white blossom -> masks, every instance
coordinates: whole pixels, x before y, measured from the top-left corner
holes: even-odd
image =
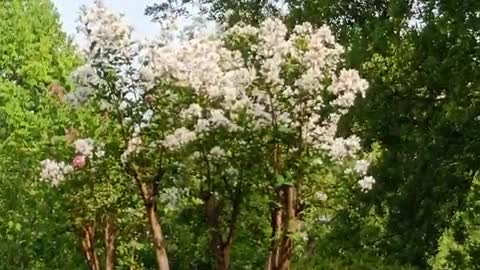
[[[86,102],[93,92],[91,88],[83,86],[82,86],[65,95],[64,100],[67,104],[69,104],[73,106],[79,106]]]
[[[354,167],[354,171],[360,175],[362,176],[366,175],[367,172],[370,165],[370,163],[368,160],[360,159],[362,160],[357,160]]]
[[[110,10],[104,6],[103,2],[99,0],[95,0],[93,8],[82,7],[79,20],[81,26],[78,27],[78,31],[86,36],[90,44],[95,44],[95,47],[99,49],[102,48],[121,49],[126,47],[130,41],[130,37],[133,29],[123,22],[122,16]]]
[[[210,121],[206,119],[199,119],[196,126],[195,131],[199,133],[206,131],[210,128]]]
[[[226,29],[225,35],[230,36],[228,35],[237,36],[247,36],[245,37],[252,36],[256,36],[258,33],[259,29],[253,26],[247,25],[240,23],[230,27],[227,31]]]
[[[187,129],[187,128],[182,127],[178,129],[172,134],[167,135],[163,141],[163,145],[167,148],[173,150],[177,149],[181,146],[187,144],[192,141],[196,139],[196,133],[193,131]]]
[[[308,69],[307,71],[303,73],[299,79],[295,81],[295,86],[301,89],[308,91],[314,91],[323,87],[321,83],[321,78],[315,69]]]
[[[96,73],[95,74],[95,69],[93,68],[88,64],[81,66],[74,71],[71,76],[73,82],[74,81],[77,85],[86,86],[97,85],[100,83],[100,79]]]
[[[98,158],[103,158],[105,155],[104,145],[101,145],[96,147],[95,156]]]
[[[371,190],[373,187],[374,182],[375,184],[375,179],[371,176],[364,176],[360,181],[359,179],[358,183],[361,188],[361,190],[365,192]]]
[[[280,53],[284,53],[288,45],[288,43],[285,39],[287,32],[287,28],[280,19],[271,19],[269,18],[262,22],[260,27],[258,31],[258,35],[260,40],[258,51],[259,56],[264,57],[271,57],[275,55]]]
[[[165,204],[166,204],[166,209],[170,210],[174,210],[179,208],[179,203],[180,203],[183,196],[188,195],[188,190],[175,187],[167,187],[162,189],[162,190],[158,196],[159,197],[159,201]]]
[[[323,71],[327,75],[331,75],[337,66],[340,61],[340,56],[344,51],[342,46],[335,42],[335,39],[330,29],[326,25],[314,30],[312,35],[308,38],[309,40],[308,49],[303,55],[303,59],[307,66],[307,67],[312,68],[319,71]]]
[[[282,85],[284,81],[283,80],[280,75],[283,61],[281,55],[276,55],[275,57],[269,58],[265,60],[264,61],[261,70],[262,75],[264,76],[267,82],[272,84],[275,85]]]
[[[199,159],[202,155],[201,152],[197,151],[196,151],[191,154],[191,158],[195,159]]]
[[[351,136],[347,138],[336,138],[331,142],[324,145],[325,149],[329,150],[331,157],[337,160],[342,160],[348,157],[353,157],[361,148],[360,143],[360,139],[356,136]]]
[[[129,140],[127,145],[127,149],[122,153],[121,158],[121,162],[125,164],[132,155],[133,154],[137,154],[142,150],[142,146],[143,142],[140,136],[135,136]]]
[[[238,176],[239,172],[238,169],[232,167],[228,167],[225,171],[226,174],[230,176]]]
[[[230,123],[229,119],[226,117],[225,116],[223,111],[219,109],[214,109],[210,110],[211,117],[211,121],[214,126],[228,126]]]
[[[65,164],[64,162],[60,162],[48,159],[44,160],[40,163],[42,168],[42,170],[40,174],[40,177],[42,181],[48,182],[54,186],[58,186],[59,184],[65,180],[65,176],[70,173],[73,172],[73,167],[70,165]]]
[[[215,158],[221,158],[225,156],[226,155],[225,150],[218,146],[213,147],[210,151],[210,155]]]
[[[359,93],[362,97],[365,96],[365,92],[368,87],[368,82],[360,77],[358,71],[354,70],[350,70],[342,69],[339,76],[334,78],[333,82],[329,90],[333,93],[340,96],[350,92],[355,93]]]
[[[306,35],[311,35],[312,31],[313,33],[313,28],[311,24],[307,22],[305,22],[305,23],[297,25],[294,27],[293,31],[295,35],[305,36]]]
[[[80,154],[90,158],[94,157],[93,156],[93,152],[95,148],[95,144],[93,139],[89,138],[84,138],[86,139],[78,139],[74,142],[74,146],[77,154]]]
[[[190,104],[190,105],[187,109],[183,111],[182,115],[185,117],[189,116],[192,117],[201,117],[202,115],[202,108],[199,104],[193,103],[194,104]]]

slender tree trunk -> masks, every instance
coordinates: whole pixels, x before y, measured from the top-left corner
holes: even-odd
[[[161,226],[157,212],[156,202],[157,202],[156,198],[159,186],[159,181],[162,179],[164,172],[161,166],[153,178],[150,184],[142,181],[142,178],[137,171],[131,168],[127,167],[127,172],[132,175],[139,189],[140,194],[144,203],[145,211],[147,216],[151,234],[151,240],[154,247],[158,270],[170,270],[169,265],[168,258]]]
[[[293,251],[293,241],[289,236],[297,231],[296,208],[297,208],[296,201],[296,191],[294,187],[290,186],[284,188],[284,209],[286,216],[286,221],[285,219],[280,251],[280,258],[277,270],[285,270],[289,269],[289,264]]]
[[[232,205],[232,210],[228,224],[227,228],[226,239],[224,239],[223,235],[220,229],[217,218],[217,238],[220,239],[220,248],[217,252],[217,256],[216,270],[226,270],[230,269],[231,261],[231,255],[233,243],[233,239],[235,234],[238,219],[240,215],[240,211],[242,200],[242,189],[238,188],[235,192],[231,192],[230,196],[231,196],[233,207]],[[218,208],[217,210],[217,215],[218,217]]]
[[[208,228],[209,228],[211,254],[215,257],[215,270],[226,270],[230,269],[232,245],[233,245],[233,238],[240,209],[240,200],[234,200],[232,213],[227,228],[226,238],[220,228],[219,219],[219,213],[218,204],[214,195],[209,192],[205,192],[202,196],[205,204],[205,208]]]
[[[223,243],[221,234],[218,227],[218,208],[217,201],[214,195],[210,192],[204,192],[202,195],[204,202],[206,218],[210,240],[210,249],[211,253],[215,258],[215,269],[220,270],[228,269],[224,256],[223,247]]]
[[[158,270],[169,270],[169,264],[166,249],[164,243],[164,239],[159,219],[157,212],[155,196],[145,183],[141,183],[141,190],[147,216],[149,223],[150,229],[152,236],[152,241],[155,251],[156,261],[157,259]]]
[[[91,252],[90,251],[90,246],[88,238],[82,228],[82,234],[81,238],[82,248],[84,255],[90,270],[95,270],[95,267],[93,261],[93,256]]]
[[[94,229],[93,225],[89,224],[88,224],[83,227],[82,228],[81,236],[82,248],[86,259],[89,266],[90,270],[100,270],[100,265],[98,257],[95,251]]]
[[[271,220],[271,230],[272,228],[270,253],[268,259],[267,266],[267,270],[275,270],[278,264],[279,260],[279,241],[281,237],[282,223],[282,208],[280,203],[275,203],[272,207]],[[280,202],[280,198],[282,197],[282,192],[281,190],[277,192],[277,201]]]
[[[290,235],[296,232],[298,227],[296,216],[297,210],[297,206],[296,191],[295,187],[289,186],[283,186],[278,192],[277,200],[281,207],[277,206],[274,207],[272,213],[272,244],[270,254],[268,259],[267,268],[269,270],[289,270],[289,264],[293,251],[293,242]]]
[[[232,246],[231,241],[230,243],[224,244],[217,248],[215,256],[216,258],[216,270],[226,270],[230,269],[230,259]]]
[[[155,205],[146,205],[146,209],[148,216],[152,238],[153,246],[154,244],[156,258],[159,270],[169,270],[169,266],[167,254],[166,249],[163,242],[164,242],[162,230],[158,218]]]
[[[114,220],[109,217],[107,217],[106,221],[104,235],[105,233],[105,270],[114,270],[115,252],[116,247],[115,246],[115,230],[113,221]]]

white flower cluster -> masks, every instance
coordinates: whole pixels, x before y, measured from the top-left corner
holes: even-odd
[[[101,158],[105,155],[104,146],[103,144],[97,143],[91,138],[87,138],[83,139],[78,139],[74,141],[73,145],[75,149],[75,155],[72,161],[72,165],[68,165],[62,161],[57,161],[48,159],[41,161],[40,165],[41,167],[40,179],[43,181],[48,182],[55,186],[59,185],[60,183],[64,181],[67,174],[71,173],[75,170],[84,168],[87,163],[87,159]]]
[[[210,156],[217,159],[220,159],[226,156],[226,154],[225,150],[218,146],[214,146],[210,151]]]
[[[139,76],[138,71],[141,65],[141,61],[144,56],[143,51],[143,45],[149,45],[138,41],[134,41],[132,37],[132,28],[124,22],[123,16],[116,13],[105,7],[101,0],[95,0],[92,8],[82,7],[80,14],[78,32],[83,35],[81,47],[84,51],[87,60],[85,65],[79,68],[79,72],[73,77],[79,86],[88,88],[91,87],[101,91],[94,91],[88,95],[103,97],[99,101],[106,110],[114,104],[123,103],[129,99],[136,99],[139,91],[143,90],[143,85],[136,83]],[[107,82],[102,79],[102,75],[114,73],[115,80]],[[75,96],[68,97],[74,103],[80,100]],[[110,98],[103,98],[106,96],[110,96]]]
[[[95,0],[95,8],[87,8],[83,7],[81,10],[79,20],[81,27],[78,27],[78,32],[83,33],[88,40],[86,41],[90,44],[94,44],[98,49],[103,48],[120,48],[125,47],[129,44],[132,31],[132,28],[122,22],[122,16],[106,8],[100,0]]]
[[[346,113],[348,108],[354,105],[354,102],[356,97],[356,93],[360,93],[363,98],[365,96],[366,90],[368,87],[367,81],[361,78],[356,70],[348,70],[342,69],[338,78],[333,76],[333,83],[330,88],[330,91],[338,96],[333,102],[332,100],[332,105],[338,106],[342,112]]]
[[[360,141],[359,137],[353,135],[347,138],[332,138],[324,142],[323,147],[324,149],[328,150],[333,159],[342,160],[348,157],[354,156],[361,148]]]
[[[160,202],[164,204],[165,206],[165,210],[172,211],[178,210],[181,203],[182,203],[182,199],[189,195],[189,189],[187,188],[167,187],[169,188],[163,188],[158,196]]]
[[[368,160],[360,159],[362,160],[357,160],[355,165],[354,167],[354,171],[360,175],[362,176],[366,175],[370,165],[370,163]]]
[[[130,157],[139,153],[142,149],[142,145],[143,141],[142,141],[141,137],[135,136],[128,141],[127,149],[122,153],[121,158],[121,162],[125,164],[126,163],[127,163]]]
[[[41,165],[42,171],[41,169],[40,177],[42,181],[48,182],[54,186],[58,186],[59,184],[65,180],[65,176],[70,173],[73,172],[73,167],[70,165],[65,164],[64,162],[60,162],[48,159],[41,161]]]
[[[97,144],[96,144],[94,140],[90,138],[86,138],[84,139],[78,139],[74,142],[74,146],[77,154],[87,157],[91,159],[95,156],[97,158],[102,158],[105,154],[105,153],[103,145]]]
[[[186,128],[182,127],[183,128],[176,129],[174,133],[166,136],[163,142],[164,146],[170,149],[177,149],[181,146],[186,144],[196,139],[196,133],[193,131],[191,131]]]
[[[94,147],[94,143],[93,139],[89,138],[85,138],[87,139],[78,139],[74,142],[74,146],[76,150],[77,154],[80,154],[91,158],[93,155]]]
[[[356,173],[362,177],[358,182],[359,185],[362,191],[368,191],[372,189],[376,181],[375,180],[372,176],[368,176],[367,174],[370,164],[371,163],[367,160],[361,159],[362,160],[357,160],[353,169]]]
[[[92,93],[92,89],[84,86],[78,88],[74,91],[70,92],[66,95],[64,99],[66,103],[71,105],[74,106],[79,106],[86,102]]]
[[[72,73],[71,78],[74,83],[78,86],[75,90],[70,92],[66,94],[64,99],[67,104],[74,106],[79,106],[83,104],[90,98],[93,93],[93,89],[92,86],[98,85],[99,79],[94,69],[87,65],[80,67]]]
[[[310,152],[326,153],[336,162],[356,158],[356,153],[361,150],[360,139],[355,136],[344,138],[336,137],[337,125],[341,118],[354,103],[357,96],[364,96],[369,84],[354,70],[339,70],[344,48],[338,44],[329,28],[325,26],[316,29],[307,23],[297,26],[291,34],[288,29],[279,19],[267,19],[257,27],[241,24],[235,26],[216,37],[202,35],[180,43],[162,44],[154,41],[140,46],[143,61],[135,77],[144,79],[150,90],[171,92],[174,97],[177,87],[191,91],[187,104],[182,104],[183,112],[173,117],[175,124],[161,134],[167,134],[156,143],[170,150],[175,150],[208,135],[211,130],[223,130],[227,132],[264,136],[278,130],[293,131],[303,147],[307,147]],[[119,72],[125,63],[117,64],[115,59],[124,58],[132,48],[131,29],[122,22],[121,17],[108,11],[98,2],[91,10],[84,10],[80,20],[83,25],[83,32],[94,49],[90,49],[91,62],[105,61],[104,67],[112,67]],[[138,144],[132,141],[122,156],[122,161],[127,160],[128,156],[138,151]],[[291,149],[298,145],[298,141],[286,140],[276,140]],[[364,179],[362,186],[367,188],[373,184],[372,179]],[[224,150],[215,148],[211,155],[222,156]],[[163,87],[154,88],[159,81]],[[237,43],[244,47],[235,50]],[[168,85],[176,86],[166,90]],[[182,123],[189,122],[188,128]],[[100,58],[97,53],[105,53]]]
[[[365,192],[371,190],[373,187],[373,183],[374,185],[376,181],[375,180],[372,176],[364,176],[358,183],[362,190],[363,191]]]

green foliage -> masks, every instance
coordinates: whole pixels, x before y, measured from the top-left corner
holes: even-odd
[[[65,115],[53,109],[57,106],[57,102],[49,96],[47,86],[56,80],[65,84],[68,75],[78,60],[60,28],[57,16],[50,1],[19,1],[13,0],[0,3],[0,78],[0,205],[4,210],[0,218],[0,256],[2,260],[0,269],[83,269],[83,256],[77,250],[76,235],[72,233],[72,228],[66,210],[60,202],[61,194],[48,190],[38,180],[38,162],[43,159],[49,146],[56,143],[54,138],[64,134]]]
[[[54,101],[47,97],[35,101],[38,106],[46,109],[40,112],[33,112],[29,107],[33,103],[29,91],[17,86],[13,83],[2,81],[0,85],[0,96],[2,100],[0,107],[2,134],[2,145],[0,149],[0,204],[5,211],[0,217],[0,255],[3,261],[0,269],[82,269],[77,266],[83,265],[83,257],[77,251],[75,235],[70,233],[71,227],[67,213],[60,202],[61,194],[51,192],[38,182],[38,162],[43,159],[46,147],[52,143],[51,139],[64,130],[52,127],[63,120],[60,115],[55,116],[45,111],[54,106]]]
[[[475,176],[467,196],[466,203],[464,210],[459,211],[455,214],[449,227],[443,233],[439,241],[437,254],[429,260],[433,270],[444,269],[478,269],[480,265],[477,259],[480,251],[480,224],[479,220],[480,209],[479,205],[480,187],[480,179],[478,173]]]
[[[216,21],[226,21],[232,24],[239,21],[251,24],[257,24],[269,15],[279,15],[280,11],[277,1],[257,0],[246,0],[242,1],[228,0],[224,1],[210,0],[202,0],[198,1],[186,0],[161,0],[146,7],[144,15],[151,16],[153,21],[160,22],[172,16],[187,16],[192,15],[192,12],[199,8],[200,13],[205,13],[212,19]],[[226,16],[227,12],[231,13],[228,17]]]
[[[48,0],[9,0],[0,2],[0,21],[2,25],[0,32],[0,76],[4,78],[38,91],[41,85],[48,85],[57,80],[64,85],[66,84],[66,79],[70,72],[78,63],[78,59],[73,52],[72,48],[64,33],[61,30],[60,24],[52,3]]]
[[[411,267],[402,265],[391,261],[381,260],[383,259],[365,253],[357,252],[358,253],[348,254],[348,257],[340,257],[334,256],[330,257],[326,256],[322,256],[314,257],[309,259],[305,259],[303,262],[297,263],[291,268],[292,270],[301,269],[324,270],[415,270],[416,268]]]

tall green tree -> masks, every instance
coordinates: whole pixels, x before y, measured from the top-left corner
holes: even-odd
[[[60,93],[61,84],[67,86],[68,75],[79,60],[62,30],[51,1],[30,1],[10,0],[0,2],[0,21],[2,25],[0,32],[0,139],[0,203],[5,210],[0,217],[0,236],[2,244],[0,248],[1,269],[82,269],[82,260],[81,253],[77,253],[75,235],[71,234],[69,225],[61,205],[57,203],[59,195],[44,189],[38,182],[38,162],[43,158],[45,147],[54,143],[54,137],[65,133],[63,125],[65,118],[60,114],[56,113],[54,93]]]
[[[2,78],[13,81],[18,85],[22,85],[34,89],[50,84],[54,81],[58,81],[62,84],[65,84],[67,78],[73,67],[77,65],[77,58],[73,52],[71,45],[64,32],[62,32],[58,15],[52,3],[48,0],[9,0],[0,2],[0,20],[2,24],[0,31],[0,73]]]

